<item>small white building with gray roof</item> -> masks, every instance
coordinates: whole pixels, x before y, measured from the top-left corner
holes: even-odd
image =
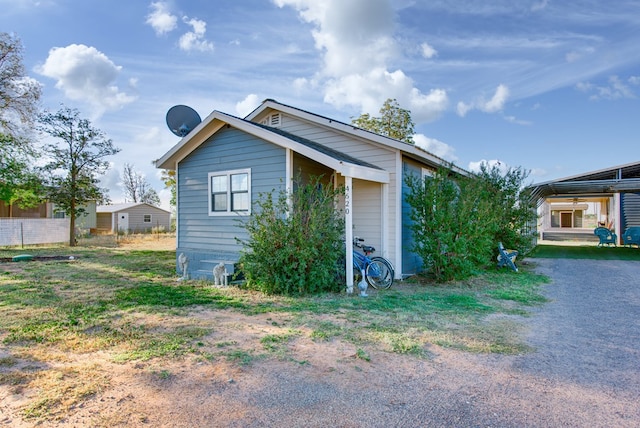
[[[137,202],[138,203],[128,203],[98,206],[96,209],[97,217],[97,229],[101,232],[106,232],[141,233],[150,232],[153,230],[170,231],[170,212],[150,204]]]

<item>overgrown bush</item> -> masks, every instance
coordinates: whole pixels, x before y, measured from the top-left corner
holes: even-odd
[[[523,192],[523,182],[527,175],[523,170],[510,168],[503,176],[497,166],[490,168],[483,166],[480,173],[467,177],[460,176],[452,177],[449,168],[440,168],[433,177],[422,178],[410,175],[406,180],[410,191],[406,197],[411,207],[411,228],[414,240],[413,250],[423,259],[425,270],[439,282],[466,278],[494,261],[497,245],[500,240],[507,248],[515,248],[524,253],[532,248],[532,236],[527,227],[535,218],[535,213]]]
[[[494,219],[497,223],[495,241],[500,241],[508,248],[517,249],[520,254],[528,254],[534,248],[535,228],[537,217],[535,201],[530,198],[529,192],[525,186],[525,182],[530,172],[520,167],[515,168],[511,167],[503,171],[497,164],[490,167],[483,163],[477,176],[489,190],[493,208],[492,212]]]
[[[319,177],[314,177],[304,184],[298,180],[294,190],[289,195],[285,190],[260,195],[258,202],[254,205],[253,214],[244,224],[249,236],[247,240],[242,242],[243,246],[240,262],[249,287],[270,294],[299,295],[339,291],[341,286],[336,280],[336,266],[339,260],[344,257],[344,221],[335,207],[336,199],[343,191],[330,185],[323,185]]]

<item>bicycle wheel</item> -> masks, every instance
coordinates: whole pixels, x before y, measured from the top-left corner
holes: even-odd
[[[391,266],[386,260],[379,258],[371,261],[367,266],[365,273],[367,283],[375,289],[381,288],[386,289],[392,285],[393,279],[393,274]]]
[[[387,265],[391,271],[391,275],[392,279],[395,278],[395,270],[392,264],[389,260],[385,258],[380,256],[375,256],[377,257],[372,257],[371,260],[377,260],[381,261]]]

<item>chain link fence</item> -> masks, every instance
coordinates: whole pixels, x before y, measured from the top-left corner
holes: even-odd
[[[68,242],[69,238],[69,219],[31,218],[0,218],[0,246],[7,247]]]

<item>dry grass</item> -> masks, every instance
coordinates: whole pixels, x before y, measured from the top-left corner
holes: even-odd
[[[200,362],[214,363],[218,370],[226,373],[268,359],[306,364],[309,356],[300,353],[300,349],[316,350],[322,354],[331,353],[336,340],[353,349],[354,358],[341,363],[368,362],[379,353],[405,354],[428,359],[428,347],[432,344],[475,352],[523,352],[517,337],[517,320],[490,316],[502,312],[512,313],[523,303],[508,300],[521,295],[504,289],[529,290],[541,279],[533,275],[500,273],[487,281],[504,282],[509,286],[469,283],[446,287],[426,287],[405,282],[382,292],[372,290],[367,300],[342,294],[295,299],[264,295],[234,287],[217,288],[200,281],[176,282],[174,236],[141,235],[124,237],[100,236],[81,241],[79,247],[41,247],[28,249],[35,254],[75,255],[73,260],[0,264],[0,339],[5,347],[0,350],[0,398],[19,395],[18,414],[25,420],[56,423],[75,413],[111,387],[117,376],[113,371],[114,366],[127,377],[140,376],[138,367],[145,367],[151,384],[172,381],[177,367]],[[102,412],[100,426],[118,422],[118,411]],[[0,256],[10,256],[11,251],[0,251]],[[490,293],[501,291],[499,299]]]

